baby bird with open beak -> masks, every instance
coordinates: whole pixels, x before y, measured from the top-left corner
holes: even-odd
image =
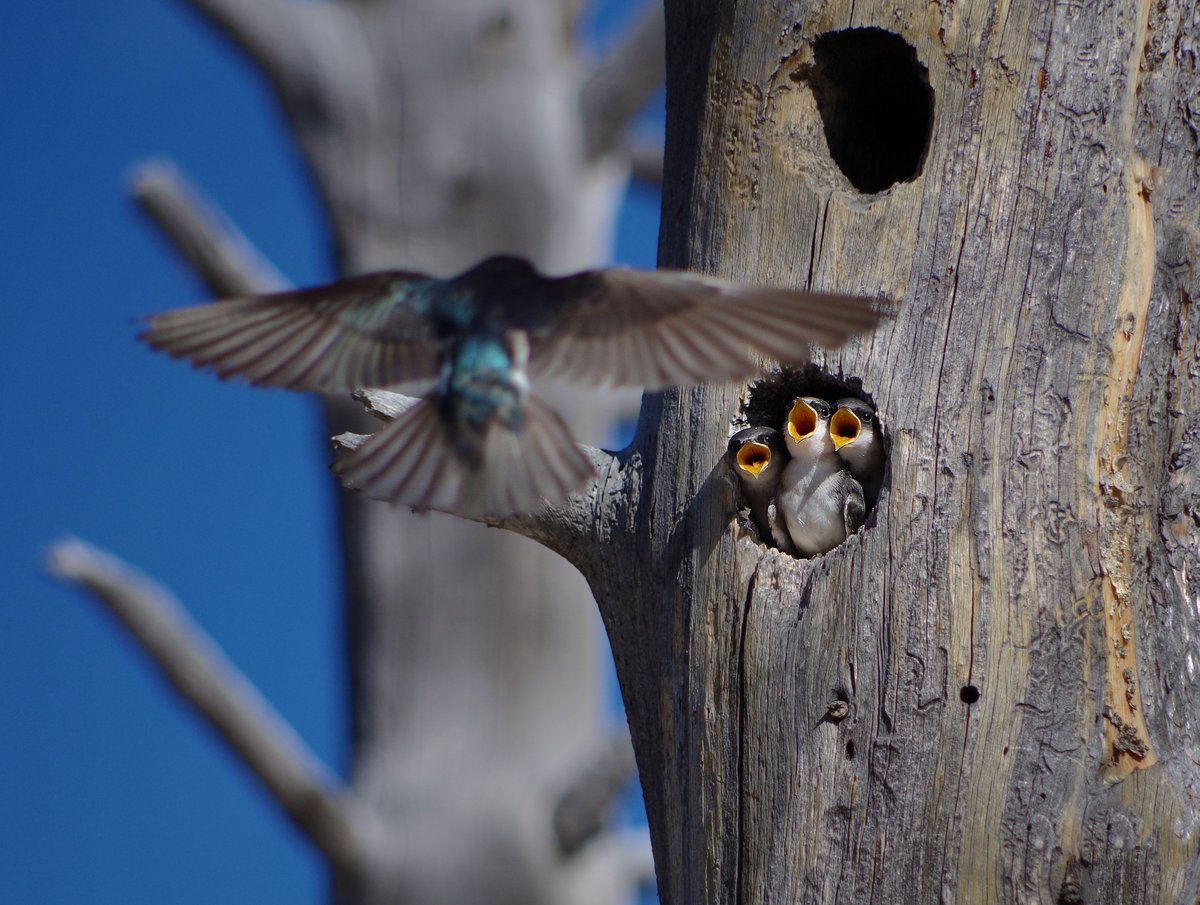
[[[815,397],[801,397],[794,402],[784,426],[784,435],[791,458],[782,475],[777,500],[791,538],[800,552],[809,555],[822,554],[841,543],[862,525],[865,518],[865,503],[862,486],[844,466],[830,435],[829,427],[832,411],[828,402]]]
[[[884,472],[884,455],[883,442],[872,407],[866,402],[855,397],[846,397],[837,401],[834,406],[835,410],[830,422],[830,436],[838,454],[862,486],[867,502],[872,505],[877,501]]]
[[[771,541],[779,549],[795,554],[796,550],[775,500],[776,492],[789,457],[784,439],[778,431],[764,426],[753,426],[739,431],[729,438],[727,456],[731,468],[737,476],[762,541]]]

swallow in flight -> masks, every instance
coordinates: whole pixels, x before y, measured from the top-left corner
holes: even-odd
[[[544,277],[522,258],[493,256],[459,275],[445,279],[396,270],[354,277],[316,288],[240,298],[152,315],[142,337],[149,345],[227,378],[239,377],[254,385],[329,393],[424,382],[433,388],[336,465],[344,483],[373,498],[471,516],[534,510],[542,500],[558,500],[587,483],[594,469],[555,411],[530,392],[530,379],[558,379],[595,388],[643,386],[649,389],[747,377],[761,370],[760,356],[789,364],[807,361],[810,343],[833,348],[873,327],[886,307],[879,299],[754,286],[683,272],[601,269],[560,277]]]

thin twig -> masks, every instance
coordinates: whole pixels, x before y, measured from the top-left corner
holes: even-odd
[[[370,388],[363,388],[353,392],[351,397],[363,405],[365,411],[373,417],[386,423],[393,420],[418,402],[417,398],[386,390]]]
[[[131,180],[132,190],[142,210],[161,230],[217,297],[250,295],[286,289],[289,283],[252,244],[221,210],[194,188],[174,165],[165,161],[148,161],[135,168]]]
[[[560,850],[565,856],[574,854],[603,829],[610,816],[615,802],[637,773],[632,743],[627,729],[623,729],[605,742],[570,785],[560,796],[553,813],[553,823]]]
[[[663,81],[665,76],[665,29],[662,2],[649,2],[645,12],[620,43],[597,63],[583,85],[580,100],[586,135],[586,147],[589,159],[594,159],[617,147],[628,124]]]
[[[342,786],[244,676],[230,663],[212,639],[194,623],[181,604],[166,589],[112,555],[75,538],[56,542],[47,555],[47,568],[53,575],[86,588],[114,614],[157,666],[169,683],[214,729],[269,790],[295,824],[340,872],[358,872],[364,860],[364,837],[360,817]]]

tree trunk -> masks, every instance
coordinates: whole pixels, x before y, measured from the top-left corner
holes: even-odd
[[[646,400],[636,442],[620,463],[641,481],[609,508],[599,534],[608,558],[584,563],[613,644],[644,783],[663,903],[886,902],[1171,903],[1200,897],[1200,694],[1195,671],[1200,652],[1200,319],[1197,244],[1200,239],[1200,20],[1191,1],[997,5],[971,0],[899,10],[884,2],[668,4],[668,127],[661,263],[775,284],[886,294],[903,301],[895,319],[804,373],[775,376],[771,392],[730,385],[664,393]],[[747,530],[720,456],[747,397],[792,396],[806,388],[859,390],[884,419],[890,454],[882,498],[862,531],[823,557],[801,560],[760,545]]]

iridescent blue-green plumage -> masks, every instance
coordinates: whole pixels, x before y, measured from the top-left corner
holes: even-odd
[[[574,443],[558,415],[527,392],[529,378],[557,378],[595,387],[640,385],[651,388],[748,376],[758,369],[761,356],[792,364],[806,359],[809,343],[835,346],[873,326],[884,308],[877,299],[755,287],[689,274],[608,269],[549,279],[520,258],[494,257],[448,280],[402,271],[371,274],[312,289],[235,299],[151,316],[142,338],[157,348],[227,377],[240,377],[256,385],[331,392],[423,382],[435,383],[421,401],[378,432],[336,467],[346,483],[376,498],[469,514],[497,514],[534,508],[540,500],[559,498],[582,485],[592,473],[590,461]]]
[[[465,431],[480,431],[492,418],[509,430],[521,430],[523,422],[524,381],[516,379],[521,367],[501,337],[485,334],[468,334],[455,348],[444,384],[439,389],[438,409],[445,419]]]

